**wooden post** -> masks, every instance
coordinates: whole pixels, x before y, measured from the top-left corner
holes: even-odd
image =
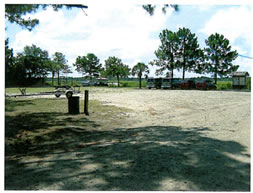
[[[85,90],[84,104],[84,111],[85,115],[89,115],[88,110],[88,90]]]

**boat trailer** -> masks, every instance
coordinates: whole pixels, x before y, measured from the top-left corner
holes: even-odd
[[[71,87],[67,86],[57,86],[55,90],[53,91],[47,92],[43,92],[31,94],[27,94],[26,92],[26,88],[19,88],[21,94],[15,94],[5,95],[8,97],[17,97],[28,96],[32,96],[49,95],[54,95],[58,98],[62,95],[66,95],[67,98],[73,97],[71,96],[75,94],[81,93],[80,88],[80,86]]]

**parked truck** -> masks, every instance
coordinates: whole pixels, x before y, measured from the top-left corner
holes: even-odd
[[[146,87],[149,89],[153,88],[160,89],[162,84],[162,78],[148,78]]]

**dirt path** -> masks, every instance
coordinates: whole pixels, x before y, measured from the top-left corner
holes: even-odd
[[[132,109],[135,112],[131,115],[137,118],[138,122],[138,126],[163,125],[173,125],[183,127],[209,127],[213,131],[209,134],[224,140],[229,136],[233,139],[239,139],[240,142],[249,147],[250,142],[248,137],[250,134],[250,92],[218,91],[199,91],[191,90],[193,91],[172,90],[133,90],[128,92],[121,92],[116,94],[108,93],[96,94],[98,93],[91,94],[90,98],[101,101],[105,104],[109,104]],[[242,138],[238,137],[245,137],[248,139]]]
[[[115,106],[129,109],[128,112],[119,111],[113,116],[111,111],[93,112],[88,119],[67,117],[64,122],[65,126],[56,134],[57,140],[48,139],[43,145],[37,145],[27,153],[9,156],[6,169],[7,189],[60,190],[160,190],[175,191],[179,190],[202,191],[249,191],[250,181],[250,92],[244,92],[162,90],[114,89],[96,88],[90,90],[90,100],[98,100],[104,106]],[[54,125],[59,125],[63,122],[53,121]]]

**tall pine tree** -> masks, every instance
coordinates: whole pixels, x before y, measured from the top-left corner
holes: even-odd
[[[200,50],[197,38],[194,33],[190,33],[192,32],[188,29],[186,28],[179,28],[178,33],[177,31],[178,41],[178,46],[179,48],[177,53],[178,55],[179,60],[178,61],[178,65],[181,69],[182,67],[182,78],[184,81],[185,75],[185,71],[194,71],[194,68],[199,64],[197,64],[199,61],[199,57],[201,57],[201,50]]]
[[[231,74],[231,73],[236,71],[239,67],[238,65],[233,65],[232,62],[237,58],[238,54],[236,50],[234,51],[231,50],[231,46],[229,44],[229,40],[224,37],[224,36],[217,33],[210,35],[206,41],[205,42],[208,47],[206,48],[205,49],[205,54],[207,66],[207,72],[212,73],[214,73],[215,83],[216,85],[217,81],[217,75],[221,76]]]
[[[151,65],[156,65],[158,68],[156,72],[156,74],[163,74],[163,72],[167,70],[172,72],[171,73],[172,78],[173,80],[173,70],[178,68],[177,63],[177,59],[178,41],[178,37],[176,33],[166,29],[162,31],[159,36],[160,38],[161,44],[158,49],[159,50],[155,51],[155,54],[157,58],[156,60],[150,62]]]

